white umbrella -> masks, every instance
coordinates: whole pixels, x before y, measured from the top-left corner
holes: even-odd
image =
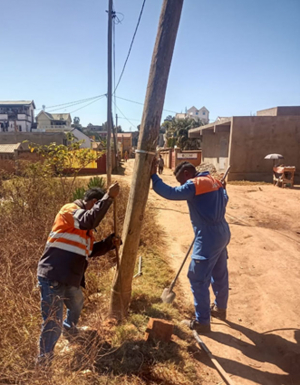
[[[284,159],[284,157],[280,154],[269,154],[267,155],[266,155],[264,159],[271,159],[275,160],[280,159]]]
[[[279,159],[284,159],[284,158],[281,154],[277,154],[273,153],[275,154],[270,154],[266,155],[264,159],[272,159],[273,161],[273,167],[274,167],[276,162],[275,161]]]

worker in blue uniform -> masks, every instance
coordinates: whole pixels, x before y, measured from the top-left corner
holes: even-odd
[[[196,319],[182,321],[200,334],[210,332],[210,316],[225,320],[228,298],[229,287],[228,282],[227,255],[227,246],[230,240],[230,232],[228,224],[225,219],[225,212],[228,198],[224,183],[214,178],[207,172],[198,173],[193,165],[188,162],[182,162],[175,168],[174,175],[181,186],[174,188],[165,184],[156,173],[157,168],[154,160],[151,171],[153,186],[153,190],[159,195],[170,200],[187,200],[191,221],[195,235],[195,241],[188,274],[192,292],[194,297]],[[215,297],[214,304],[210,305],[209,287],[211,283]]]

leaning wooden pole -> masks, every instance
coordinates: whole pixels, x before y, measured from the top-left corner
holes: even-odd
[[[148,196],[150,181],[150,171],[156,148],[167,84],[171,62],[183,4],[183,0],[164,0],[162,6],[157,35],[152,58],[143,113],[138,145],[136,156],[133,176],[124,224],[122,237],[123,243],[121,253],[120,266],[115,276],[112,290],[110,312],[111,316],[120,320],[127,314],[128,309],[131,297],[132,281],[134,269],[139,243],[145,208]]]

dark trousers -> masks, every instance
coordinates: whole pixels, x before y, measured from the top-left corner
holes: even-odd
[[[47,357],[51,359],[53,355],[54,348],[61,334],[62,326],[68,330],[77,324],[83,305],[83,294],[80,288],[59,283],[55,281],[50,281],[47,279],[42,277],[38,277],[38,280],[41,291],[41,311],[43,320],[40,338],[40,357]],[[64,303],[67,309],[66,319],[63,322],[63,309]]]

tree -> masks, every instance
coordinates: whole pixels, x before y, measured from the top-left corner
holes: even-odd
[[[82,129],[82,125],[80,123],[80,118],[78,117],[74,117],[72,127],[73,127],[77,129],[82,132],[83,132]]]
[[[54,142],[49,145],[41,145],[30,143],[29,147],[32,153],[35,151],[44,158],[43,164],[38,166],[43,168],[47,174],[51,173],[55,176],[59,178],[61,185],[61,190],[65,199],[68,199],[73,188],[76,179],[81,170],[86,167],[92,162],[97,160],[102,154],[87,148],[80,148],[84,140],[77,141],[72,133],[66,133],[67,137],[68,145],[59,145]]]
[[[165,120],[162,126],[165,130],[168,148],[169,147],[173,148],[176,144],[181,150],[196,150],[201,148],[201,142],[200,138],[198,139],[192,139],[188,138],[188,131],[193,128],[203,125],[203,123],[189,118],[184,119],[180,119],[172,118],[172,120]]]
[[[168,121],[172,121],[173,120],[173,116],[169,115],[165,118],[164,122]]]

